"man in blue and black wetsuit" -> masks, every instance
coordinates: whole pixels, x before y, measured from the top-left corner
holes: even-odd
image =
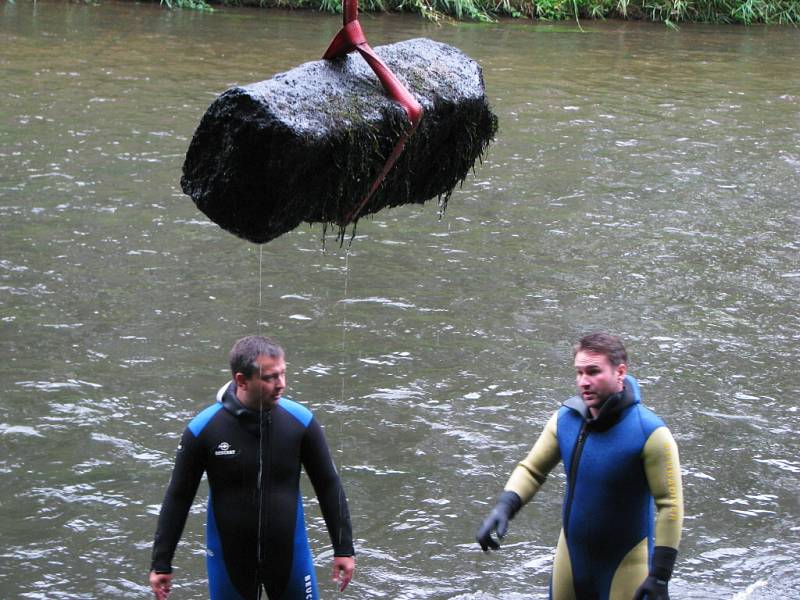
[[[584,336],[573,348],[576,380],[580,395],[569,399],[551,418],[527,457],[514,469],[495,507],[479,528],[476,538],[483,550],[500,548],[492,533],[501,538],[507,533],[509,519],[539,490],[549,472],[561,461],[567,474],[567,487],[562,512],[562,528],[556,551],[551,582],[550,598],[554,600],[668,600],[668,583],[675,563],[683,519],[682,487],[677,447],[669,430],[654,413],[642,405],[640,389],[635,379],[627,374],[627,353],[619,338],[603,333]]]
[[[211,600],[257,600],[265,590],[268,600],[316,600],[318,596],[315,573],[307,539],[299,483],[301,464],[312,482],[334,549],[333,577],[343,591],[351,579],[354,568],[354,549],[347,501],[319,424],[308,409],[282,396],[286,383],[284,350],[269,338],[251,335],[236,342],[229,356],[233,380],[218,391],[216,402],[198,414],[184,431],[178,450],[175,465],[158,520],[152,555],[150,583],[157,600],[165,600],[171,588],[173,556],[203,473],[207,474],[209,485],[206,534],[209,589]]]

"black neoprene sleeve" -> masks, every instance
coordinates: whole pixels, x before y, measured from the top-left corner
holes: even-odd
[[[159,573],[172,573],[171,563],[205,467],[199,441],[188,428],[183,433],[172,474],[165,496],[158,519],[152,555],[151,569]]]
[[[330,536],[335,556],[354,556],[351,522],[347,502],[340,478],[334,467],[323,432],[316,419],[312,419],[307,428],[301,448],[301,458],[304,468],[312,483]]]
[[[668,581],[671,577],[677,557],[677,549],[665,546],[654,547],[650,571],[650,575],[654,576],[663,581]]]

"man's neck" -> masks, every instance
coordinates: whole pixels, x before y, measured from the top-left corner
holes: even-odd
[[[247,409],[254,412],[259,412],[262,408],[265,410],[269,410],[271,407],[271,403],[267,401],[260,403],[255,403],[255,405],[248,400],[245,394],[237,390],[236,397],[239,402]]]
[[[593,419],[596,419],[599,414],[603,408],[610,398],[624,390],[624,383],[619,388],[619,389],[605,398],[599,406],[595,406],[589,407],[589,413]]]

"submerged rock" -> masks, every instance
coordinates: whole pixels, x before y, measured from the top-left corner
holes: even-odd
[[[309,62],[265,81],[228,89],[213,102],[200,122],[189,147],[183,167],[182,189],[210,219],[228,231],[253,242],[262,244],[294,228],[302,222],[334,224],[342,229],[365,196],[408,123],[404,109],[388,97],[365,61],[355,53],[334,60]],[[378,212],[382,208],[441,198],[446,202],[455,185],[462,181],[486,148],[498,128],[496,116],[489,110],[480,66],[457,49],[422,37],[373,49],[424,107],[421,123],[385,180],[357,216]]]

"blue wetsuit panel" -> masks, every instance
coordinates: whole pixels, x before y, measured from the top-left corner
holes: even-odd
[[[296,419],[298,420],[303,427],[307,427],[313,416],[311,411],[298,403],[287,398],[281,397],[279,401],[279,406],[284,409]]]
[[[244,600],[233,585],[226,569],[221,540],[214,515],[213,504],[213,496],[210,492],[208,500],[207,511],[206,536],[207,554],[206,558],[209,592],[211,600]]]
[[[318,600],[318,594],[315,570],[306,531],[302,501],[298,496],[294,541],[294,550],[290,574],[285,591],[278,600]]]
[[[215,404],[208,407],[195,416],[189,424],[188,427],[195,436],[195,437],[199,436],[202,431],[217,412],[222,408],[222,404]]]

